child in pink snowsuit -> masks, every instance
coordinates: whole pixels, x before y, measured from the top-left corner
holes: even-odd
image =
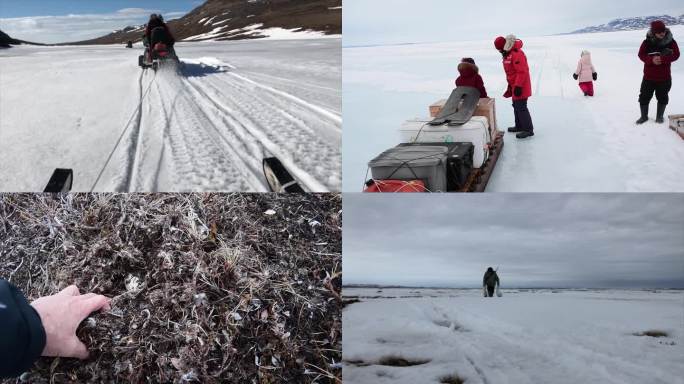
[[[579,80],[579,88],[583,91],[585,96],[594,96],[594,92],[593,81],[597,81],[597,73],[595,70],[591,60],[591,55],[589,51],[583,50],[581,56],[581,58],[578,62],[577,68],[573,76],[575,80]]]

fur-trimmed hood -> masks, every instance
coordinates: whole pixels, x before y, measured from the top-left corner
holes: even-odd
[[[659,48],[663,48],[669,46],[674,40],[673,35],[670,29],[666,27],[666,36],[662,39],[658,39],[655,35],[652,30],[649,29],[646,36],[646,41],[651,45]]]
[[[510,52],[513,49],[520,49],[524,46],[522,40],[517,39],[516,35],[511,34],[505,37],[506,41],[504,48],[504,51]]]
[[[457,69],[461,76],[465,76],[467,77],[479,74],[479,68],[474,64],[466,62],[461,62],[460,64],[459,62]]]

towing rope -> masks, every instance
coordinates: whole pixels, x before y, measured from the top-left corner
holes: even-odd
[[[113,155],[119,146],[125,134],[129,128],[134,118],[138,113],[141,109],[144,100],[148,95],[152,85],[155,82],[157,73],[155,71],[153,78],[150,82],[146,90],[142,93],[142,86],[143,74],[147,71],[143,70],[140,75],[139,80],[140,90],[141,94],[139,103],[137,107],[133,112],[124,128],[115,145],[98,175],[89,192],[92,193],[99,182],[102,176],[113,156]]]

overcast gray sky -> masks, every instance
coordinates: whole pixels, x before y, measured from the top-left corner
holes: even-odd
[[[568,32],[588,26],[603,24],[617,18],[641,16],[651,16],[667,14],[677,16],[684,14],[684,0],[660,0],[656,1],[634,0],[576,0],[568,1],[546,0],[527,0],[520,2],[505,0],[472,1],[454,0],[345,0],[343,11],[343,42],[344,46],[420,42],[479,40],[514,33],[520,36],[536,36]]]
[[[479,287],[487,266],[498,267],[502,287],[623,287],[627,288],[656,287],[684,288],[684,194],[473,194],[466,195],[444,194],[344,194],[343,261],[344,283],[426,286]]]

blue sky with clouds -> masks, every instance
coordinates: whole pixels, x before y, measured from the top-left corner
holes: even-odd
[[[137,25],[145,23],[151,13],[162,13],[168,19],[180,17],[203,3],[203,0],[147,0],[143,2],[128,0],[109,1],[105,0],[0,0],[0,29],[15,38],[30,41],[46,43],[52,43],[82,40],[101,36],[115,30],[130,25]]]
[[[655,1],[633,0],[575,0],[569,1],[547,0],[529,0],[521,1],[499,0],[475,1],[453,0],[345,0],[343,12],[344,46],[422,42],[479,40],[512,33],[522,36],[536,36],[569,32],[587,26],[607,23],[616,18],[670,14],[676,16],[684,14],[684,0],[661,0]]]

